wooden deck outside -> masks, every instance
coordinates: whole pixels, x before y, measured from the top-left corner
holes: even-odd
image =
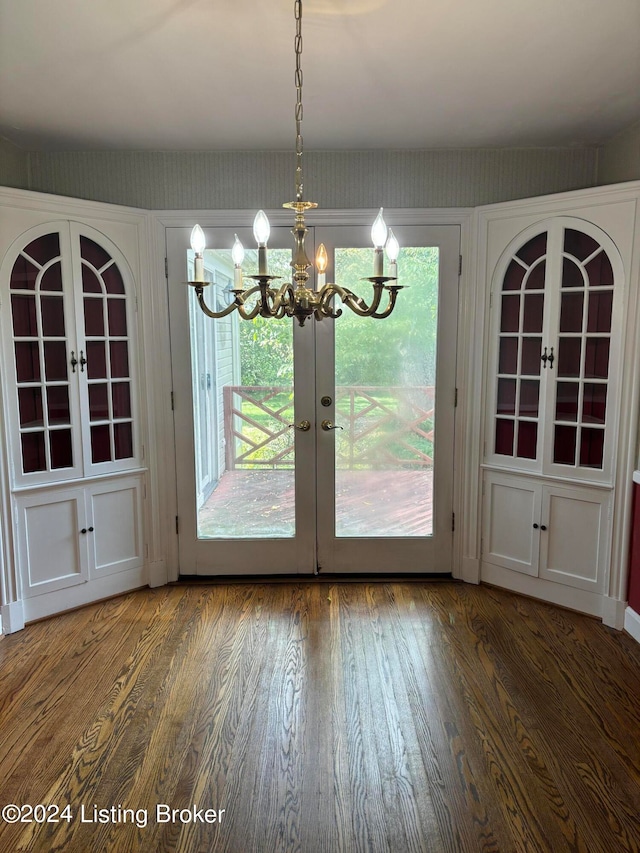
[[[365,470],[339,470],[336,474],[336,499],[337,535],[361,537],[390,536],[428,536],[432,534],[433,509],[432,496],[433,470],[424,468],[416,470],[381,471]],[[199,537],[272,537],[291,536],[294,532],[294,472],[290,470],[248,470],[236,469],[224,473],[216,489],[198,514]]]

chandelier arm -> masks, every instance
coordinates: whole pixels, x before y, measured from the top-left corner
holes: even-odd
[[[248,298],[260,291],[260,286],[255,286],[236,295],[238,313],[242,319],[251,320],[255,318],[260,311],[261,303],[260,299],[256,300],[255,304],[249,309],[244,306]]]
[[[206,304],[204,300],[203,290],[203,286],[196,286],[195,289],[197,299],[200,307],[207,316],[213,319],[219,319],[227,316],[235,310],[239,308],[240,303],[236,300],[224,309],[218,312],[211,310]]]
[[[355,313],[359,316],[365,317],[372,316],[376,313],[380,303],[383,285],[378,284],[374,284],[374,292],[373,299],[369,307],[364,300],[348,289],[340,288],[338,294],[344,303]]]
[[[326,316],[334,319],[342,315],[342,308],[335,308],[330,304],[336,295],[340,296],[339,290],[341,290],[338,285],[332,284],[326,284],[319,293],[318,306],[315,312],[316,318],[321,318]]]
[[[402,287],[392,287],[388,288],[389,293],[389,301],[387,307],[383,311],[374,313],[372,316],[376,319],[382,319],[387,317],[391,314],[394,309],[398,292]]]

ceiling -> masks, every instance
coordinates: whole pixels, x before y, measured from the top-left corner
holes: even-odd
[[[640,0],[340,0],[303,0],[304,141],[306,150],[592,145],[601,143],[640,119]],[[280,150],[294,147],[294,0],[0,0],[0,135],[28,150],[132,149],[137,150]]]

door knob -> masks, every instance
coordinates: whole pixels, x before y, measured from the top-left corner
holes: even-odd
[[[331,420],[326,419],[321,422],[321,428],[325,431],[329,431],[339,429],[343,429],[343,427],[338,425],[334,425]]]
[[[301,431],[309,431],[311,427],[311,424],[309,420],[303,420],[298,424],[289,424],[289,428],[294,428]]]

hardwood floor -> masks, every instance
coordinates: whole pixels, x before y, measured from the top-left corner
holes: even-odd
[[[0,850],[93,853],[100,851],[191,851],[335,853],[509,851],[613,853],[640,849],[640,647],[629,636],[609,630],[595,620],[493,589],[450,583],[298,583],[175,586],[141,591],[30,626],[0,643],[0,805],[52,804],[45,815],[60,822],[0,823]],[[171,820],[161,805],[184,811]]]

